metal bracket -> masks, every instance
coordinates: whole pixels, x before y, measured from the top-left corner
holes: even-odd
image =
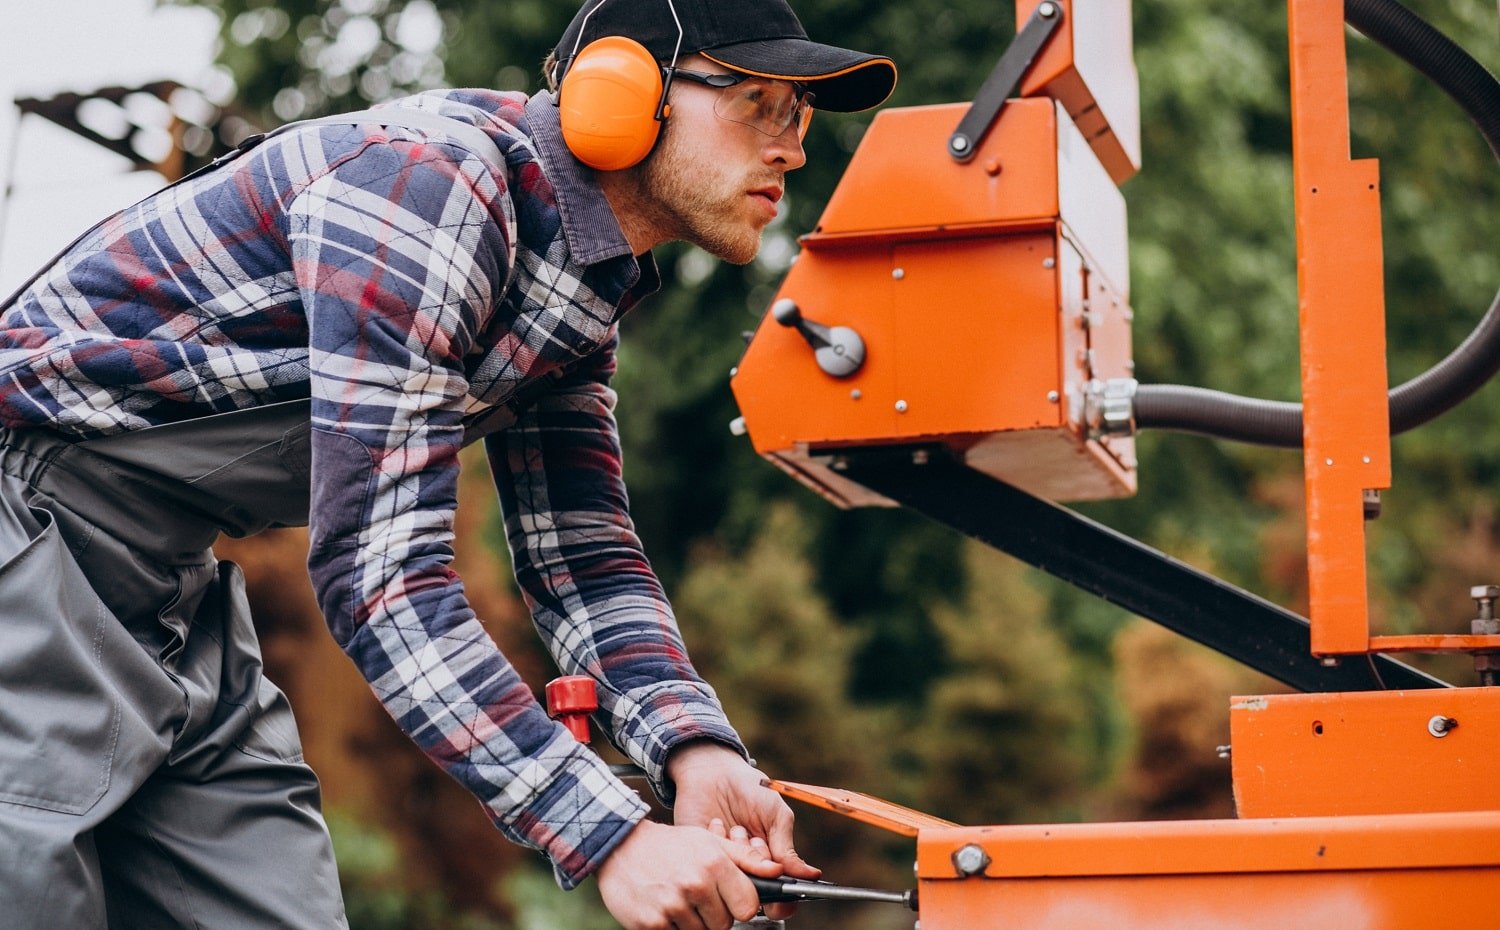
[[[1326,667],[1311,655],[1309,622],[1294,613],[1073,512],[988,477],[937,451],[922,465],[914,465],[910,448],[879,454],[850,454],[844,476],[882,495],[1100,597],[1222,653],[1300,691],[1317,692],[1439,688],[1450,685],[1382,654]]]
[[[1009,45],[976,95],[972,104],[947,142],[948,154],[957,162],[965,163],[973,159],[984,138],[997,120],[1006,101],[1017,88],[1047,41],[1063,20],[1063,11],[1055,0],[1043,0]]]

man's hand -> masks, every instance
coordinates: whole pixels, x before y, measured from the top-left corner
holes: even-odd
[[[727,930],[735,920],[749,921],[759,910],[758,895],[745,873],[773,879],[782,873],[782,867],[765,856],[764,848],[736,842],[703,829],[641,821],[604,862],[597,874],[601,895],[607,908],[626,930]]]
[[[793,843],[793,814],[780,795],[763,785],[764,775],[744,761],[737,752],[712,741],[699,741],[675,749],[667,760],[667,773],[676,786],[674,821],[677,825],[712,827],[717,835],[726,829],[731,840],[744,844],[753,854],[768,855],[792,879],[815,880],[823,873],[807,863],[796,852]],[[795,909],[794,905],[768,905],[767,915],[782,920]]]

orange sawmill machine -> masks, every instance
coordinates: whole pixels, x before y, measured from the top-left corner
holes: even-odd
[[[1478,617],[1468,629],[1415,637],[1370,634],[1364,532],[1391,480],[1390,435],[1434,417],[1477,389],[1500,367],[1500,301],[1466,344],[1421,378],[1387,390],[1378,165],[1350,159],[1345,20],[1448,89],[1500,154],[1500,86],[1471,57],[1393,0],[1290,0],[1288,9],[1303,404],[1255,402],[1193,388],[1137,384],[1133,370],[1125,204],[1118,187],[1140,167],[1138,84],[1133,63],[1130,0],[1017,0],[1017,36],[971,103],[884,110],[876,116],[731,379],[744,430],[760,454],[839,506],[907,506],[1252,666],[1301,693],[1238,697],[1229,706],[1235,820],[963,827],[847,791],[776,783],[784,794],[916,837],[917,913],[922,930],[1101,930],[1351,928],[1370,930],[1500,928],[1500,623],[1493,612],[1500,588],[1477,587]],[[1136,429],[1180,429],[1304,450],[1310,617],[1302,617],[1071,512],[1056,503],[1127,496],[1136,490]],[[1472,653],[1483,685],[1457,689],[1394,659],[1394,653]]]

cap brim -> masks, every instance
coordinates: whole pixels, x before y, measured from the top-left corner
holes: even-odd
[[[815,96],[815,109],[837,112],[855,112],[877,106],[889,97],[896,83],[897,71],[894,62],[889,58],[821,44],[798,38],[781,38],[740,43],[702,50],[697,53],[735,71],[776,79],[805,83]]]

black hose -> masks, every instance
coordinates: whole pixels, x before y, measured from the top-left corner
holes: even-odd
[[[1464,50],[1395,0],[1345,0],[1345,21],[1410,64],[1449,94],[1475,123],[1496,155],[1500,159],[1500,83]],[[1137,427],[1183,431],[1272,446],[1299,447],[1302,443],[1302,405],[1248,398],[1200,388],[1178,385],[1142,385],[1138,390],[1135,408]],[[1500,296],[1499,292],[1483,318],[1470,335],[1444,359],[1424,373],[1391,390],[1389,400],[1391,434],[1399,434],[1439,416],[1473,394],[1500,370]]]

